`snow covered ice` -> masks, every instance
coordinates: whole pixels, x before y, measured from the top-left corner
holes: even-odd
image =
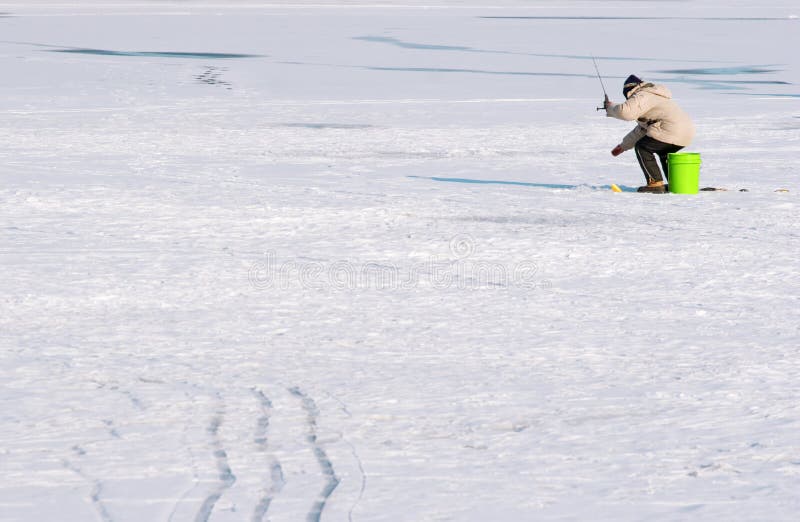
[[[800,8],[795,1],[583,2],[490,1],[314,2],[52,2],[0,2],[0,157],[1,361],[0,520],[204,521],[795,520],[800,508],[800,237],[797,173],[800,150]],[[634,156],[608,154],[632,125],[595,112],[603,97],[591,60],[594,55],[612,100],[620,101],[622,81],[629,73],[667,85],[694,120],[699,134],[689,150],[703,154],[701,184],[731,189],[692,196],[613,193],[612,182],[629,190],[644,182]]]

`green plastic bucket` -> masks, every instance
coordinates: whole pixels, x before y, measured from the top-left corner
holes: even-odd
[[[699,182],[701,159],[699,153],[669,153],[668,158],[669,178],[668,183],[670,193],[687,194],[697,194],[699,191]]]

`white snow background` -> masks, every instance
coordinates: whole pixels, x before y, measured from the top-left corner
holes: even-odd
[[[327,2],[248,2],[0,2],[0,304],[0,469],[0,521],[19,521],[275,521],[794,520],[800,510],[800,239],[797,173],[800,154],[800,7],[792,1],[623,1]],[[703,154],[701,184],[730,188],[727,192],[659,196],[611,192],[611,182],[631,190],[644,180],[631,152],[614,159],[609,152],[633,126],[595,111],[603,97],[592,59],[594,55],[611,99],[620,101],[622,80],[630,73],[667,85],[697,124],[697,140],[686,150]]]

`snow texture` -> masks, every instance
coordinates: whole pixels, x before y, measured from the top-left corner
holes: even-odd
[[[0,416],[0,520],[201,521],[794,520],[800,510],[800,286],[797,165],[800,154],[800,9],[795,2],[498,1],[224,2],[53,2],[0,2],[0,137],[0,306]],[[594,111],[604,98],[591,58],[595,57],[611,100],[621,100],[621,82],[629,73],[667,85],[698,126],[690,151],[703,154],[701,184],[729,188],[727,192],[656,196],[628,193],[644,180],[633,156],[608,153],[633,126]]]

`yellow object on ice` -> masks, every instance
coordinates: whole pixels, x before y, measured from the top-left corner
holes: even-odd
[[[622,192],[622,190],[615,184],[611,184],[611,190],[615,192]]]

